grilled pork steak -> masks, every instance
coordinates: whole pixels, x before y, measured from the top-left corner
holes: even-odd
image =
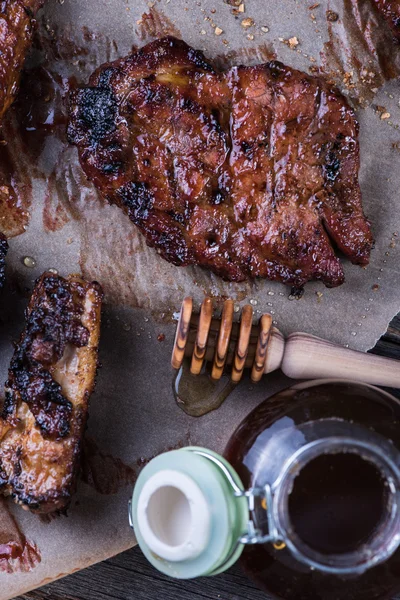
[[[161,256],[176,265],[198,264],[233,282],[261,276],[300,286],[309,280],[320,279],[328,286],[338,286],[344,279],[342,267],[332,247],[332,242],[356,264],[368,264],[372,241],[370,226],[363,213],[358,178],[359,162],[358,125],[353,112],[342,95],[319,77],[312,77],[276,62],[250,67],[240,66],[218,73],[203,54],[177,39],[168,37],[151,43],[132,55],[101,67],[92,75],[88,86],[72,93],[68,133],[70,142],[78,146],[80,161],[87,176],[110,202],[122,207]]]
[[[75,275],[65,279],[51,273],[45,273],[37,282],[26,313],[26,326],[12,358],[6,390],[6,396],[0,423],[0,493],[13,496],[16,502],[36,512],[47,513],[66,508],[74,491],[82,440],[87,418],[89,397],[93,389],[97,362],[102,294],[99,284],[87,283]]]
[[[400,0],[373,0],[379,11],[385,19],[389,25],[397,40],[400,40]]]

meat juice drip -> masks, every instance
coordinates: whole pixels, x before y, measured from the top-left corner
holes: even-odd
[[[36,164],[40,159],[48,137],[55,136],[65,143],[65,131],[67,120],[66,98],[68,93],[70,83],[53,70],[48,69],[46,64],[40,64],[24,71],[21,81],[20,90],[14,108],[19,124],[19,133],[24,151],[29,158],[34,161],[35,175],[41,177],[40,167]]]
[[[228,374],[223,374],[219,380],[213,380],[210,373],[211,371],[209,364],[205,363],[200,374],[195,376],[190,373],[190,360],[185,358],[181,367],[174,376],[172,386],[175,399],[179,407],[185,412],[191,416],[198,417],[206,414],[218,408],[236,387]]]
[[[319,431],[319,426],[330,428],[332,423],[356,424],[391,442],[396,449],[400,448],[400,403],[380,394],[377,390],[356,384],[338,382],[296,390],[286,390],[265,401],[243,421],[231,438],[225,452],[225,457],[238,473],[246,489],[262,487],[268,482],[275,481],[277,464],[285,448],[291,448],[294,441],[306,439],[310,430]],[[294,480],[287,503],[291,528],[303,544],[324,555],[341,555],[353,551],[358,555],[364,544],[381,526],[388,508],[387,495],[387,483],[372,462],[357,454],[343,451],[331,454],[322,454],[305,465]],[[398,549],[384,561],[360,574],[336,575],[312,568],[296,559],[286,545],[257,544],[245,547],[241,560],[246,573],[263,589],[275,597],[287,600],[377,600],[393,597],[400,589],[400,550]],[[256,526],[267,527],[266,508],[256,502]]]

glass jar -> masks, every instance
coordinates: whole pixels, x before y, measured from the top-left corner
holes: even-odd
[[[223,458],[206,449],[188,448],[164,454],[150,462],[141,473],[134,491],[130,514],[138,541],[149,560],[162,571],[176,577],[193,577],[218,573],[229,567],[240,556],[247,574],[274,597],[297,600],[390,598],[400,587],[400,401],[387,393],[372,386],[345,381],[327,380],[299,384],[268,399],[248,415],[231,437]]]

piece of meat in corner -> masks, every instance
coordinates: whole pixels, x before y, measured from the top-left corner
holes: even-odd
[[[0,119],[2,119],[5,113],[13,102],[18,90],[20,77],[25,58],[31,44],[35,26],[35,15],[44,2],[44,0],[5,0],[0,3],[0,28],[1,32],[0,43]]]
[[[102,290],[97,282],[89,283],[78,276],[72,275],[65,279],[46,271],[37,281],[26,312],[26,324],[11,361],[2,416],[0,420],[0,493],[11,496],[23,507],[39,513],[49,513],[62,510],[68,506],[75,489],[83,436],[87,421],[89,398],[94,388],[100,330],[100,318],[102,298]]]
[[[43,4],[45,0],[5,0],[0,3],[0,121],[0,128],[3,117],[13,102],[18,91],[21,73],[27,53],[30,48],[35,27],[35,17],[37,12]],[[8,249],[8,245],[4,234],[0,232],[0,288],[4,285],[5,275],[5,257]]]

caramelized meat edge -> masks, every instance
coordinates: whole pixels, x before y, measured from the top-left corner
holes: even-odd
[[[333,248],[337,248],[356,264],[367,265],[373,241],[369,223],[363,213],[358,177],[359,163],[358,125],[353,111],[343,96],[320,77],[313,77],[275,61],[251,67],[238,66],[221,73],[202,54],[180,40],[169,37],[151,43],[132,55],[101,67],[93,74],[87,87],[72,92],[68,133],[70,142],[78,146],[80,162],[87,176],[111,203],[121,207],[162,257],[178,266],[198,264],[231,281],[263,277],[299,286],[310,280],[321,280],[329,287],[343,283],[343,270]]]
[[[13,497],[17,503],[36,512],[45,513],[66,509],[74,491],[82,441],[88,413],[89,398],[94,388],[100,328],[100,318],[102,291],[98,283],[88,283],[75,275],[66,279],[51,273],[45,273],[37,282],[26,312],[26,325],[11,361],[2,415],[0,421],[0,492]]]

